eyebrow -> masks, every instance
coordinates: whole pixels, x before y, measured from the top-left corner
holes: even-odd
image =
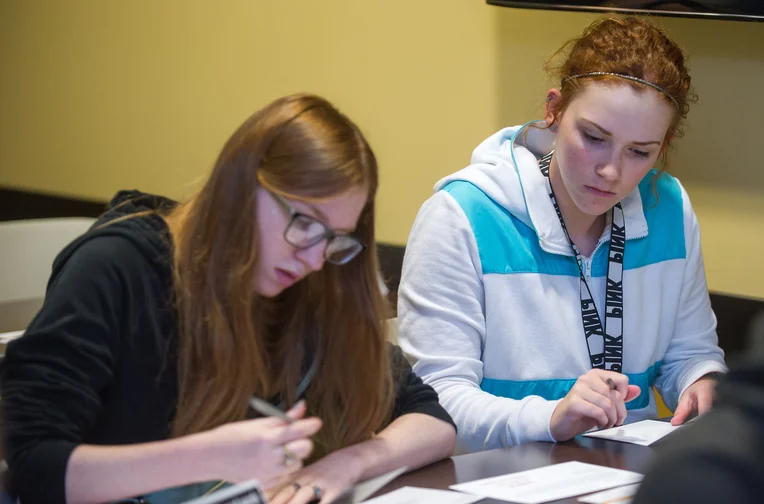
[[[609,136],[613,136],[611,132],[602,127],[596,123],[587,119],[581,118],[582,121],[596,128],[605,135]],[[657,145],[661,145],[661,141],[633,141],[629,143],[636,145],[645,146],[654,144]]]

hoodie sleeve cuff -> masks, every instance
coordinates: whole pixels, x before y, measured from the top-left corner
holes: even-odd
[[[556,442],[551,431],[551,418],[560,400],[549,401],[538,396],[527,398],[518,416],[517,431],[513,437],[509,432],[507,438],[516,438],[518,444],[522,443],[538,441],[547,442]]]
[[[25,504],[39,504],[66,503],[65,481],[68,462],[77,444],[61,440],[57,440],[39,444],[21,457],[9,461],[9,470],[13,488]]]
[[[678,391],[679,391],[678,398],[679,400],[687,388],[688,388],[698,380],[709,373],[725,373],[729,370],[725,365],[715,361],[706,361],[695,366],[684,375],[680,381]]]

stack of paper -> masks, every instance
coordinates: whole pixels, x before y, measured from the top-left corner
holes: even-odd
[[[537,504],[576,496],[610,488],[637,483],[642,480],[642,475],[634,472],[578,462],[567,462],[540,468],[451,486],[452,489],[481,496],[523,504]]]
[[[356,504],[362,502],[399,476],[407,470],[406,466],[393,470],[376,477],[362,482],[348,489],[337,497],[333,502],[340,504]]]

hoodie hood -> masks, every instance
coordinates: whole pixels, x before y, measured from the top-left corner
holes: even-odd
[[[556,136],[545,128],[534,127],[535,123],[543,126],[544,121],[533,121],[524,125],[505,128],[487,138],[474,150],[469,166],[438,181],[434,188],[436,192],[452,181],[466,181],[478,187],[490,198],[536,232],[541,247],[548,252],[564,255],[573,255],[572,250],[548,194],[547,183],[539,168],[539,159],[554,149]],[[639,189],[635,188],[621,201],[624,211],[627,240],[647,236],[647,225],[643,210]],[[610,232],[610,227],[606,225],[606,233]]]
[[[168,268],[167,258],[172,256],[172,240],[167,226],[164,220],[159,214],[170,210],[177,204],[170,199],[133,190],[125,190],[117,193],[107,206],[105,211],[87,232],[72,242],[59,253],[53,264],[51,280],[55,278],[71,255],[87,241],[100,236],[121,236],[133,242],[141,252],[154,263],[162,268]],[[142,216],[137,214],[146,212]]]

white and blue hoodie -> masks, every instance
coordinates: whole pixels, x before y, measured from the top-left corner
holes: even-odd
[[[549,422],[558,401],[566,395],[578,377],[592,369],[582,323],[579,270],[548,193],[546,182],[537,160],[554,148],[554,137],[548,130],[525,126],[504,129],[485,140],[474,152],[470,166],[439,181],[431,198],[421,207],[407,243],[398,306],[400,344],[414,364],[414,371],[438,392],[440,400],[458,425],[458,451],[477,451],[532,441],[553,441]],[[623,371],[643,393],[628,404],[627,422],[658,417],[652,385],[656,387],[669,407],[674,410],[682,391],[706,373],[726,371],[723,354],[717,344],[716,321],[709,300],[701,250],[698,223],[686,193],[676,178],[653,171],[622,202],[626,226],[624,274]],[[603,314],[610,228],[609,223],[592,256],[584,259],[583,269],[599,313]]]

